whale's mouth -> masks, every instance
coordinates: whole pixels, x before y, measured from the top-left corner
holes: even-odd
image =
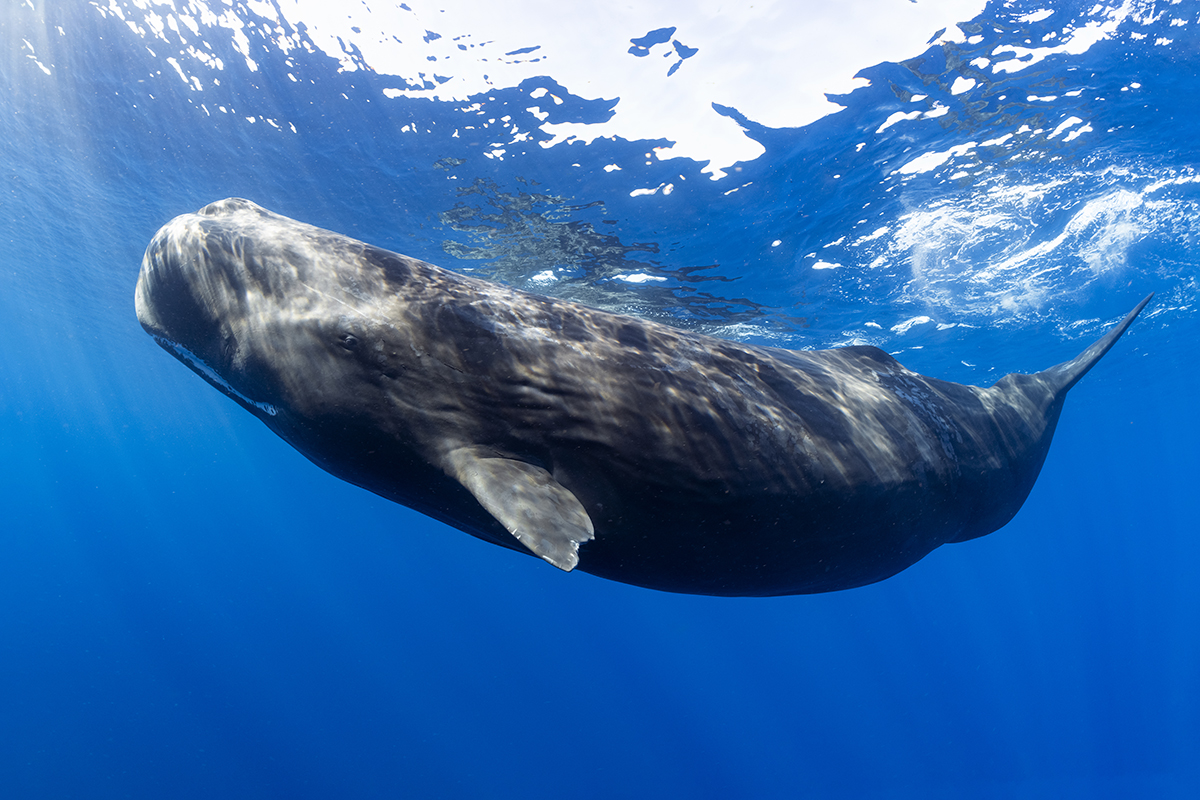
[[[181,361],[212,385],[250,410],[256,408],[270,416],[276,416],[279,410],[272,404],[254,400],[236,389],[202,359],[185,347],[161,335],[152,333],[153,338],[165,349],[171,352]]]

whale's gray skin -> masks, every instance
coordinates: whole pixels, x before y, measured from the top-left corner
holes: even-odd
[[[1067,392],[1114,344],[1150,298],[1079,357],[1034,375],[1010,374],[986,389],[916,375],[874,346],[800,352],[735,343],[522,292],[448,271],[274,214],[244,199],[226,199],[171,221],[156,234],[145,255],[136,289],[137,318],[160,344],[321,467],[335,475],[488,541],[610,579],[670,591],[717,595],[780,595],[840,590],[882,580],[913,564],[941,544],[982,536],[1004,525],[1022,505],[1040,470]]]

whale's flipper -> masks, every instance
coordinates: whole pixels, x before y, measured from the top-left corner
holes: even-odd
[[[589,516],[578,499],[543,468],[515,459],[481,455],[475,448],[460,448],[451,453],[448,460],[453,474],[487,511],[530,551],[564,571],[571,571],[578,564],[578,544],[593,539],[594,529]]]
[[[1056,394],[1060,396],[1074,386],[1113,346],[1153,297],[1152,293],[1145,298],[1126,316],[1124,320],[1072,360],[1062,363],[1043,371],[1040,375],[1052,383]]]

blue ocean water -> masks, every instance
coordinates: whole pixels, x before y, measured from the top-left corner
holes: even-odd
[[[277,22],[278,4],[218,0],[178,5],[239,18],[245,45],[225,27],[149,26],[170,7],[145,0],[9,2],[0,13],[0,331],[0,785],[10,797],[847,797],[1194,797],[1200,786],[1200,550],[1193,510],[1200,444],[1197,312],[1199,4],[990,2],[955,41],[932,36],[904,60],[862,63],[868,85],[835,99],[844,109],[798,128],[769,127],[721,105],[765,151],[712,181],[703,161],[646,157],[668,139],[550,143],[541,122],[602,124],[617,103],[546,74],[458,102],[388,94],[396,78],[366,69],[346,71],[320,48],[275,46],[282,34],[304,43],[306,29]],[[226,196],[245,196],[273,210],[444,266],[722,336],[797,348],[876,343],[921,373],[979,385],[1069,359],[1151,290],[1156,300],[1113,351],[1071,394],[1042,476],[1017,519],[990,537],[942,548],[894,579],[848,592],[768,600],[674,596],[603,581],[490,546],[326,475],[161,350],[138,326],[131,301],[142,251],[169,218]],[[198,92],[183,68],[190,44],[224,65]],[[693,64],[681,25],[678,78]],[[503,143],[480,122],[507,118]]]

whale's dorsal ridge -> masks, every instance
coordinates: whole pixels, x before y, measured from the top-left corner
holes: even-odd
[[[517,459],[493,456],[472,447],[463,447],[452,451],[448,458],[449,471],[504,528],[533,553],[564,571],[572,571],[578,563],[578,545],[593,538],[594,528],[591,519],[578,499],[545,469]]]

